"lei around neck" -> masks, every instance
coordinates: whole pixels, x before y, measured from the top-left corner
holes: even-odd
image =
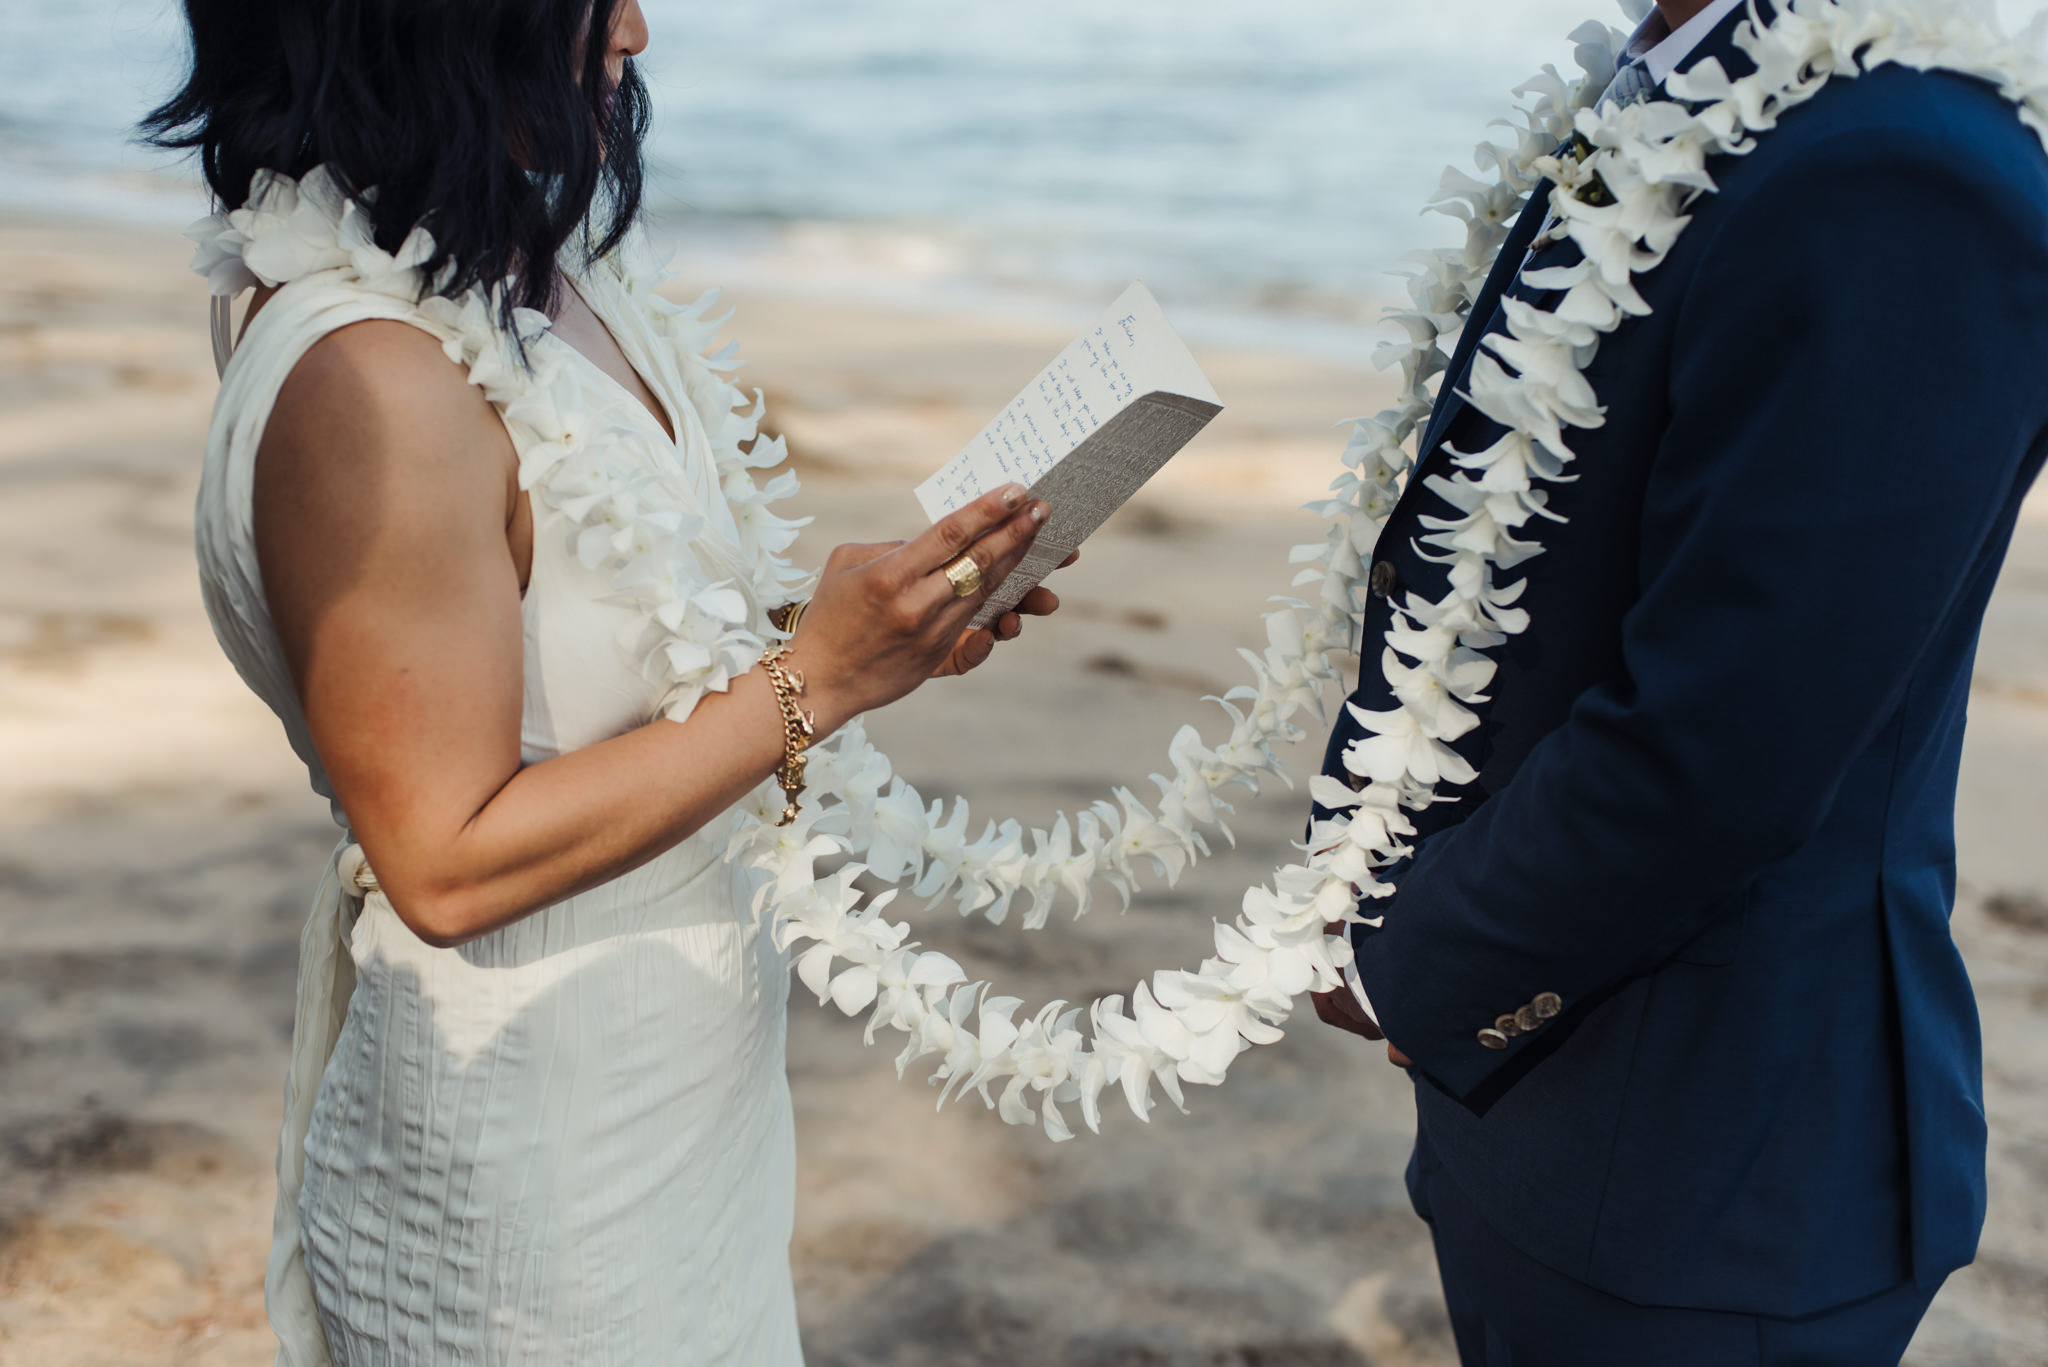
[[[798,488],[790,473],[760,486],[752,474],[787,459],[781,440],[759,438],[762,399],[744,395],[724,377],[739,366],[730,351],[704,354],[730,315],[710,316],[715,291],[682,308],[654,292],[662,278],[636,242],[582,271],[565,248],[564,269],[588,288],[620,292],[675,352],[687,391],[684,443],[701,433],[716,488],[706,489],[652,435],[629,396],[593,389],[571,348],[550,336],[547,316],[526,308],[514,311],[516,335],[504,332],[485,291],[438,295],[420,268],[434,253],[429,231],[416,227],[393,253],[376,245],[369,215],[322,166],[297,180],[268,171],[257,174],[245,206],[204,219],[186,233],[198,245],[192,265],[221,299],[255,286],[325,280],[389,298],[431,335],[500,413],[519,455],[518,484],[575,524],[574,553],[585,567],[606,573],[611,598],[634,607],[642,625],[626,646],[656,689],[655,715],[685,718],[707,692],[720,691],[753,666],[773,633],[764,609],[806,592],[812,579],[784,556],[802,525],[768,511]]]
[[[1329,922],[1378,923],[1359,904],[1394,892],[1380,872],[1411,854],[1409,817],[1477,776],[1450,744],[1473,729],[1497,667],[1487,652],[1532,627],[1509,571],[1542,552],[1533,524],[1555,515],[1543,486],[1569,477],[1571,432],[1600,426],[1604,412],[1584,373],[1606,334],[1651,311],[1632,281],[1662,264],[1686,227],[1688,205],[1714,190],[1709,158],[1746,155],[1783,115],[1839,77],[1889,64],[1962,73],[1994,84],[2048,147],[2048,17],[2016,43],[2001,32],[1990,0],[1793,0],[1766,26],[1754,10],[1735,38],[1758,69],[1733,80],[1712,60],[1666,82],[1674,100],[1595,109],[1628,35],[1598,22],[1575,30],[1577,76],[1548,67],[1520,88],[1511,144],[1481,143],[1474,176],[1448,170],[1432,206],[1464,223],[1463,245],[1416,255],[1408,308],[1391,314],[1403,335],[1376,358],[1403,378],[1395,405],[1356,424],[1328,498],[1309,506],[1331,523],[1323,541],[1292,550],[1297,591],[1266,616],[1268,648],[1243,654],[1253,679],[1220,698],[1230,731],[1213,747],[1191,726],[1175,735],[1151,805],[1128,788],[1040,828],[991,821],[973,839],[966,800],[927,802],[852,725],[814,753],[809,775],[818,800],[790,827],[776,827],[781,797],[767,784],[739,806],[728,854],[764,875],[756,902],[807,988],[851,1017],[866,1012],[869,1043],[885,1026],[905,1036],[897,1071],[931,1058],[939,1104],[974,1093],[1010,1124],[1039,1124],[1055,1142],[1073,1137],[1062,1105],[1099,1130],[1103,1093],[1117,1087],[1140,1120],[1150,1116],[1153,1085],[1185,1110],[1183,1084],[1218,1085],[1240,1052],[1277,1041],[1303,993],[1341,989],[1349,941],[1323,933]],[[1517,215],[1546,184],[1550,210],[1584,254],[1579,264],[1531,274],[1530,283],[1564,293],[1555,308],[1516,307],[1473,360],[1467,398],[1506,434],[1425,481],[1442,510],[1423,517],[1425,553],[1445,566],[1447,592],[1434,601],[1412,592],[1395,608],[1379,662],[1397,707],[1350,710],[1365,732],[1342,757],[1356,786],[1319,775],[1310,792],[1323,809],[1300,858],[1245,894],[1239,916],[1214,925],[1214,957],[1081,1007],[1056,1000],[1031,1014],[882,916],[900,890],[1001,924],[1018,905],[1023,928],[1042,928],[1061,899],[1085,915],[1098,882],[1128,899],[1146,873],[1172,883],[1207,849],[1204,826],[1228,835],[1226,790],[1283,774],[1273,747],[1303,739],[1302,710],[1316,714],[1363,617],[1364,567],[1404,487],[1450,354]],[[529,419],[551,371],[523,379],[477,299],[423,303],[509,424],[528,422],[538,449],[520,478],[579,519],[579,551],[647,611],[646,656],[677,717],[753,663],[773,631],[758,605],[783,602],[803,578],[782,557],[798,526],[764,511],[797,487],[788,473],[757,490],[750,472],[782,463],[781,442],[756,436],[761,408],[722,378],[737,362],[696,357],[726,320],[662,301],[651,269],[614,265],[616,277],[711,385],[698,409],[726,416],[711,439],[723,490],[751,531],[739,581],[711,584],[683,543],[699,526],[665,483],[642,480],[596,453],[627,434]],[[196,265],[223,294],[288,265],[351,270],[374,289],[426,255],[412,238],[392,258],[368,257],[340,207],[334,234],[308,231],[275,177],[249,208],[209,221]],[[864,899],[863,874],[900,886]],[[417,276],[393,291],[416,298]]]
[[[1450,797],[1477,774],[1450,744],[1470,731],[1497,669],[1488,652],[1532,627],[1513,568],[1543,552],[1534,530],[1551,512],[1544,486],[1570,477],[1571,434],[1605,421],[1586,372],[1606,334],[1651,311],[1633,281],[1663,263],[1688,224],[1687,208],[1715,189],[1710,158],[1747,155],[1780,118],[1834,80],[1890,64],[1969,75],[1994,85],[2048,148],[2048,17],[2015,42],[2003,33],[1990,0],[1790,0],[1767,25],[1753,8],[1735,38],[1757,70],[1734,80],[1712,59],[1666,83],[1675,99],[1597,109],[1628,35],[1597,22],[1575,30],[1577,77],[1547,67],[1519,89],[1512,145],[1480,144],[1476,177],[1449,170],[1433,206],[1465,224],[1463,246],[1421,254],[1408,283],[1413,306],[1392,315],[1404,335],[1377,358],[1403,376],[1392,408],[1356,423],[1329,498],[1310,506],[1331,521],[1324,543],[1294,548],[1298,591],[1267,616],[1269,648],[1246,656],[1254,681],[1219,700],[1231,719],[1228,738],[1211,749],[1191,727],[1174,737],[1155,812],[1129,792],[1029,835],[1009,821],[968,842],[966,804],[924,803],[854,732],[833,757],[839,802],[793,834],[753,819],[733,847],[778,879],[764,895],[786,944],[806,945],[797,972],[820,998],[908,1037],[897,1067],[933,1057],[940,1102],[974,1092],[1011,1124],[1039,1123],[1054,1141],[1072,1137],[1061,1106],[1072,1103],[1095,1131],[1105,1090],[1118,1086],[1140,1120],[1150,1114],[1153,1084],[1182,1106],[1182,1084],[1219,1084],[1238,1053],[1277,1040],[1303,992],[1341,989],[1349,941],[1322,933],[1331,921],[1374,923],[1358,905],[1394,892],[1380,872],[1411,854],[1409,813]],[[1357,786],[1318,776],[1311,794],[1333,816],[1314,825],[1303,857],[1245,894],[1240,916],[1214,927],[1215,954],[1193,971],[1159,971],[1132,992],[1075,1008],[1056,1001],[1031,1014],[942,955],[918,952],[881,914],[894,892],[860,904],[853,866],[822,882],[810,878],[816,860],[851,853],[880,877],[1001,922],[1019,894],[1029,895],[1023,923],[1035,928],[1062,894],[1085,913],[1092,879],[1128,895],[1142,864],[1171,883],[1205,849],[1199,825],[1223,826],[1223,790],[1279,772],[1272,746],[1301,738],[1292,717],[1319,704],[1363,615],[1365,563],[1403,490],[1450,354],[1516,216],[1546,186],[1550,208],[1584,259],[1529,278],[1562,296],[1554,308],[1510,307],[1506,332],[1487,338],[1469,373],[1468,400],[1506,431],[1497,442],[1426,478],[1439,510],[1423,516],[1425,553],[1445,566],[1447,592],[1433,600],[1411,592],[1395,608],[1379,663],[1397,707],[1351,711],[1365,733],[1342,757]],[[1577,135],[1583,156],[1558,150]]]

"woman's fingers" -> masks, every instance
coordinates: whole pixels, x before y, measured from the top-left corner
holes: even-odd
[[[977,605],[993,593],[1028,554],[1042,527],[1049,510],[1045,503],[1031,503],[1016,516],[987,535],[967,552],[981,568],[982,582],[977,593],[970,597]]]
[[[1042,526],[1047,505],[1034,503],[1025,506],[961,553],[974,561],[982,579],[975,593],[960,597],[941,569],[925,576],[915,601],[925,611],[952,618],[947,609],[958,606],[970,617],[1025,557]],[[948,628],[957,628],[957,620],[947,620]]]
[[[986,662],[992,653],[996,642],[996,636],[985,630],[969,630],[960,637],[952,655],[953,671],[964,674]]]
[[[1058,597],[1053,591],[1042,586],[1038,586],[1029,591],[1017,604],[1015,612],[1024,615],[1048,616],[1056,612],[1061,603]]]
[[[1019,512],[1024,502],[1026,491],[1022,485],[1011,484],[983,496],[943,518],[909,544],[905,551],[906,563],[914,573],[927,574],[938,571]]]
[[[1010,485],[981,498],[945,518],[914,541],[895,545],[846,545],[832,552],[793,645],[811,672],[815,691],[834,700],[838,711],[850,716],[902,697],[936,673],[965,673],[986,660],[996,644],[996,632],[965,630],[968,621],[1025,555],[1046,519],[1046,505],[1029,500],[1022,486]],[[960,555],[969,555],[982,580],[974,594],[958,598],[943,569]],[[1017,633],[1016,617],[1010,614],[1007,635]]]

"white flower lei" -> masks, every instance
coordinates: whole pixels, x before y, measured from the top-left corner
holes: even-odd
[[[1245,652],[1255,680],[1221,700],[1233,723],[1227,741],[1211,750],[1190,726],[1174,738],[1155,814],[1129,792],[1030,837],[1010,821],[968,843],[964,800],[945,819],[854,734],[841,743],[829,772],[839,801],[790,831],[751,819],[733,847],[777,879],[768,892],[783,944],[809,942],[796,971],[822,1000],[908,1036],[897,1068],[934,1054],[941,1101],[974,1091],[1012,1124],[1039,1122],[1054,1141],[1072,1137],[1059,1104],[1073,1102],[1096,1131],[1102,1090],[1120,1084],[1135,1115],[1147,1118],[1154,1080],[1180,1106],[1182,1082],[1216,1085],[1240,1051],[1276,1040],[1302,992],[1340,989],[1349,942],[1323,934],[1328,922],[1362,920],[1355,898],[1392,894],[1376,872],[1407,855],[1408,816],[1477,774],[1448,744],[1471,730],[1496,666],[1485,652],[1529,628],[1520,582],[1497,577],[1542,551],[1526,529],[1550,513],[1542,485],[1560,480],[1573,457],[1566,432],[1600,426],[1605,414],[1584,374],[1603,335],[1651,311],[1632,281],[1663,263],[1687,224],[1689,203],[1714,189],[1709,157],[1747,154],[1786,111],[1812,98],[1831,78],[1891,64],[1970,75],[1995,85],[2048,147],[2048,17],[2016,42],[2004,36],[1989,0],[1794,0],[1767,26],[1754,11],[1738,41],[1758,70],[1734,81],[1713,61],[1667,83],[1680,100],[1595,110],[1628,35],[1596,22],[1574,32],[1581,77],[1569,82],[1550,67],[1521,88],[1514,147],[1482,143],[1476,157],[1491,183],[1449,170],[1435,203],[1467,224],[1464,248],[1423,254],[1409,285],[1413,307],[1393,316],[1407,335],[1378,358],[1403,374],[1395,406],[1356,425],[1330,498],[1311,506],[1333,523],[1324,543],[1294,549],[1298,585],[1318,588],[1314,602],[1288,601],[1266,617],[1270,644],[1262,657]],[[1449,364],[1443,339],[1463,326],[1516,215],[1546,179],[1551,210],[1584,253],[1581,263],[1531,274],[1532,285],[1565,292],[1551,311],[1508,300],[1506,333],[1488,339],[1471,368],[1468,400],[1507,433],[1484,452],[1452,454],[1453,471],[1426,480],[1450,515],[1423,517],[1423,542],[1446,567],[1450,592],[1434,603],[1412,594],[1394,612],[1381,665],[1399,707],[1354,713],[1367,732],[1343,757],[1362,789],[1319,776],[1312,796],[1338,816],[1315,825],[1304,858],[1247,892],[1239,918],[1215,926],[1216,955],[1194,972],[1163,970],[1134,990],[1129,1014],[1115,995],[1080,1009],[1056,1001],[1019,1021],[1020,1001],[971,982],[952,959],[905,944],[909,928],[880,918],[891,891],[859,907],[856,864],[814,881],[814,861],[843,854],[866,858],[869,872],[1001,922],[1018,892],[1030,894],[1024,925],[1041,926],[1062,892],[1085,914],[1090,879],[1103,878],[1127,898],[1142,860],[1170,882],[1205,848],[1196,823],[1222,824],[1221,790],[1279,770],[1271,746],[1300,738],[1292,716],[1320,700],[1361,614],[1362,571],[1414,459],[1411,443],[1436,403],[1428,386]],[[1582,160],[1554,154],[1573,132],[1593,149]],[[1579,198],[1596,177],[1608,193],[1597,205]]]
[[[757,900],[783,949],[804,945],[794,971],[821,1000],[907,1035],[897,1071],[933,1055],[940,1102],[974,1092],[1011,1124],[1040,1123],[1054,1141],[1073,1137],[1059,1106],[1074,1102],[1097,1131],[1103,1090],[1119,1085],[1137,1117],[1148,1118],[1154,1081],[1183,1109],[1182,1083],[1218,1085],[1239,1052],[1277,1040],[1302,993],[1340,989],[1350,943],[1323,932],[1329,922],[1362,921],[1356,897],[1392,894],[1377,872],[1407,855],[1408,816],[1477,775],[1448,744],[1471,730],[1496,666],[1485,652],[1530,627],[1517,583],[1496,577],[1542,551],[1526,532],[1573,457],[1565,433],[1601,425],[1604,413],[1584,373],[1603,335],[1650,311],[1632,279],[1661,265],[1687,224],[1689,203],[1714,189],[1708,158],[1748,153],[1779,118],[1834,78],[1889,64],[1967,74],[1995,85],[2048,147],[2048,16],[2016,43],[2001,32],[1990,0],[1794,0],[1766,27],[1754,13],[1737,40],[1758,70],[1734,81],[1711,61],[1666,84],[1700,111],[1669,101],[1595,110],[1627,35],[1599,22],[1576,30],[1578,79],[1549,68],[1521,87],[1512,147],[1481,143],[1476,163],[1490,183],[1451,169],[1433,204],[1466,224],[1463,247],[1419,254],[1408,308],[1391,315],[1406,335],[1377,358],[1404,378],[1395,406],[1356,423],[1330,497],[1310,506],[1332,522],[1324,541],[1291,552],[1312,600],[1286,599],[1266,617],[1268,649],[1244,654],[1254,680],[1217,700],[1232,720],[1228,738],[1212,749],[1191,726],[1175,735],[1154,811],[1127,788],[1041,830],[994,822],[972,840],[967,802],[927,802],[852,725],[813,755],[814,802],[792,827],[775,827],[781,797],[767,784],[738,813],[729,851],[767,876]],[[1194,972],[1162,970],[1132,992],[1074,1008],[1058,1000],[1029,1015],[880,915],[897,890],[861,899],[863,873],[1001,924],[1024,893],[1023,927],[1042,928],[1062,894],[1084,915],[1098,879],[1127,902],[1145,867],[1172,883],[1207,847],[1200,826],[1225,827],[1223,790],[1281,772],[1273,745],[1302,738],[1296,714],[1316,711],[1360,620],[1363,568],[1398,497],[1449,357],[1442,342],[1463,327],[1514,219],[1546,179],[1551,207],[1584,260],[1527,277],[1564,295],[1552,311],[1508,300],[1506,333],[1489,338],[1471,368],[1468,400],[1507,434],[1426,481],[1453,515],[1422,518],[1450,591],[1434,603],[1412,593],[1394,612],[1381,665],[1399,707],[1353,713],[1367,731],[1343,756],[1362,788],[1318,776],[1311,795],[1336,817],[1316,823],[1302,859],[1246,893],[1239,917],[1214,928],[1215,955]],[[762,403],[729,384],[730,352],[683,367],[738,534],[732,545],[708,534],[705,501],[633,456],[646,431],[615,405],[600,432],[581,430],[587,400],[566,391],[559,348],[535,348],[528,373],[478,295],[419,307],[522,440],[521,483],[578,521],[580,556],[644,611],[648,634],[636,644],[673,717],[751,666],[772,631],[761,608],[799,593],[805,578],[783,556],[801,526],[766,511],[797,488],[789,473],[758,489],[752,474],[786,459],[780,439],[757,438]],[[196,265],[220,293],[335,268],[410,301],[430,245],[419,233],[390,256],[370,244],[361,213],[316,171],[301,184],[266,176],[248,206],[202,224]],[[657,273],[624,260],[618,281],[684,354],[704,351],[725,320],[707,317],[712,295],[682,309],[656,296]],[[1593,150],[1581,159],[1554,152],[1574,132]],[[1596,178],[1608,193],[1596,205],[1579,196]],[[527,313],[519,327],[531,339],[547,321]],[[818,863],[848,860],[823,878]]]

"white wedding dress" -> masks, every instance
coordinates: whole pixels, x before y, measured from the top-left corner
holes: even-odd
[[[752,907],[753,884],[723,857],[730,821],[719,821],[642,868],[457,949],[432,949],[406,929],[348,838],[338,848],[304,936],[268,1301],[289,1367],[480,1364],[490,1367],[790,1367],[801,1362],[788,1257],[794,1186],[793,1127],[784,1063],[787,964]],[[251,530],[253,462],[271,405],[292,365],[323,335],[364,318],[403,319],[442,339],[454,357],[477,317],[414,304],[403,266],[352,236],[341,198],[310,175],[301,187],[274,180],[267,212],[217,217],[203,234],[200,267],[216,278],[284,280],[226,366],[196,516],[202,584],[220,642],[245,680],[277,714],[318,791],[330,796],[267,611]],[[707,541],[703,563],[733,564],[742,541],[712,450],[735,393],[673,335],[618,270],[600,263],[576,283],[672,418],[675,443],[624,388],[551,335],[529,342],[566,430],[584,431],[601,459],[683,510],[675,535]],[[535,495],[532,579],[524,597],[523,759],[531,764],[643,725],[673,698],[633,649],[642,615],[581,545],[576,503]],[[525,466],[532,432],[507,419]]]

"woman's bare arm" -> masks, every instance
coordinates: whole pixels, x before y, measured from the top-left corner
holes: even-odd
[[[320,757],[383,888],[404,921],[430,944],[458,944],[643,864],[707,824],[774,773],[784,753],[780,715],[766,677],[757,669],[701,703],[684,723],[658,721],[602,743],[522,769],[523,630],[519,568],[508,533],[520,510],[512,444],[494,410],[427,335],[403,323],[376,321],[345,328],[316,344],[285,382],[261,443],[255,482],[255,532],[266,597]],[[910,691],[947,663],[978,600],[956,600],[933,569],[971,544],[991,586],[1023,557],[1044,513],[1013,488],[990,495],[909,543],[835,550],[792,648],[792,665],[805,670],[822,733]]]

